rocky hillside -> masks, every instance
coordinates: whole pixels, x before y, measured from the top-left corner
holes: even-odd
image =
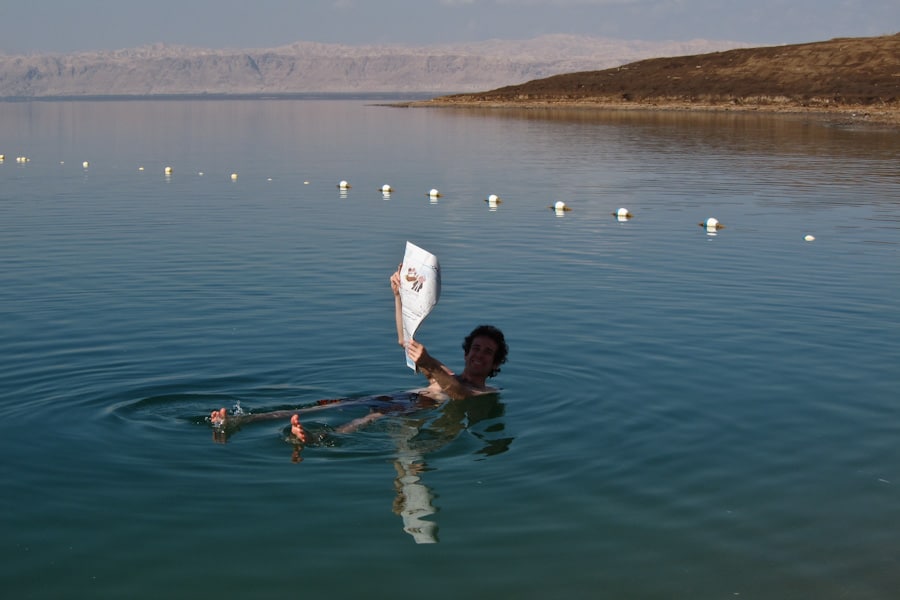
[[[602,39],[581,36],[553,35],[526,41],[496,41],[459,45],[420,47],[380,46],[350,46],[301,42],[282,47],[258,50],[213,50],[159,45],[126,50],[58,55],[0,55],[0,98],[35,98],[79,96],[241,94],[281,94],[327,92],[418,92],[440,94],[480,90],[542,78],[561,73],[613,67],[647,57],[681,55],[740,47],[747,44],[701,40],[659,43]]]
[[[655,105],[698,105],[832,107],[867,107],[900,110],[900,34],[868,38],[841,38],[817,43],[739,49],[687,56],[649,59],[609,69],[563,74],[475,94],[460,95],[436,99],[440,103],[513,103],[589,103]]]

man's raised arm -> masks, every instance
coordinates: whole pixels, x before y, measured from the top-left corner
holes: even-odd
[[[460,382],[444,364],[430,355],[423,345],[411,339],[407,345],[407,353],[422,373],[431,380],[435,381],[450,398],[457,400],[466,398],[474,395],[471,390]]]

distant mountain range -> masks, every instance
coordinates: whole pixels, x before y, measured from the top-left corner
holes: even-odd
[[[63,54],[0,55],[0,98],[10,99],[97,96],[212,95],[276,95],[280,94],[393,92],[440,94],[477,91],[516,84],[564,73],[601,70],[652,57],[691,55],[751,46],[739,42],[702,40],[657,42],[621,40],[568,35],[549,35],[523,41],[497,40],[467,44],[424,46],[354,46],[301,42],[270,49],[234,50],[158,45],[130,49]]]

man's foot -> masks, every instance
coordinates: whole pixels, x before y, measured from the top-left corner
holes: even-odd
[[[227,412],[225,408],[221,408],[218,410],[216,410],[211,413],[209,419],[211,424],[215,427],[220,427],[225,425],[227,417]]]
[[[302,442],[305,443],[307,439],[305,430],[300,422],[299,415],[295,414],[291,416],[291,433],[296,437]]]

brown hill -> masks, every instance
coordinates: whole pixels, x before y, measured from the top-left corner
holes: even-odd
[[[840,38],[822,42],[732,50],[699,55],[649,59],[605,70],[563,74],[480,93],[449,96],[433,100],[429,104],[524,105],[598,105],[618,107],[725,108],[784,110],[850,110],[883,111],[896,116],[900,111],[900,34],[868,38]]]

